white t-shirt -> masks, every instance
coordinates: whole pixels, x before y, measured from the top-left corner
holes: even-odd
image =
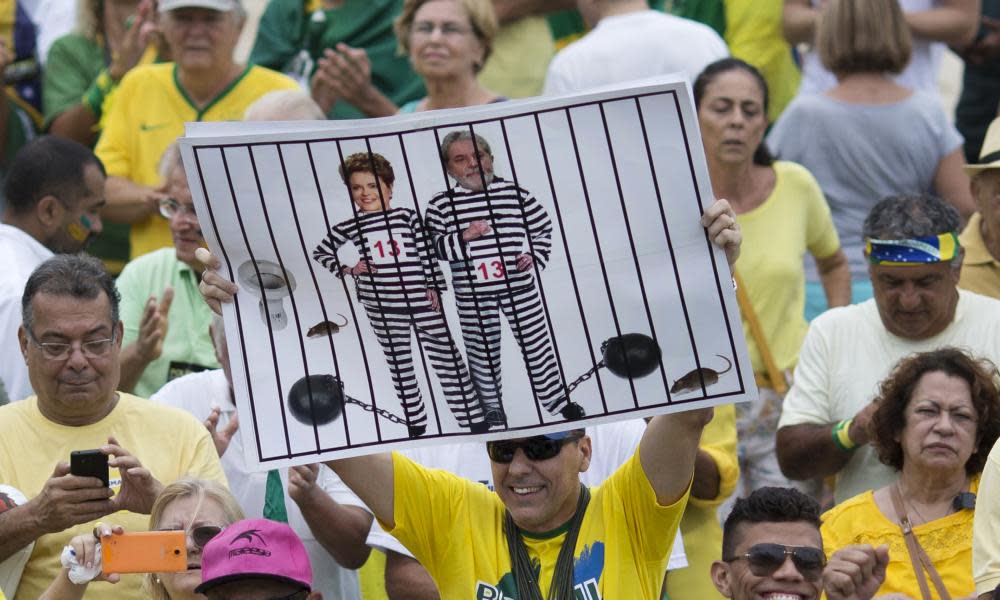
[[[593,30],[557,53],[550,63],[543,91],[544,96],[581,91],[605,85],[675,73],[684,73],[691,83],[708,64],[729,55],[727,45],[714,30],[701,23],[652,10],[642,10],[601,19]]]
[[[932,338],[914,341],[898,337],[888,332],[882,324],[874,299],[855,305],[830,309],[812,321],[800,353],[793,384],[784,401],[779,427],[806,423],[830,424],[853,416],[873,399],[881,382],[901,358],[914,353],[933,350],[945,346],[955,346],[996,362],[1000,356],[1000,301],[959,289],[959,300],[953,322],[943,331]],[[835,500],[839,503],[860,493],[887,485],[895,479],[895,471],[879,462],[870,445],[856,450],[843,470],[836,477]]]
[[[0,223],[0,255],[3,261],[3,268],[0,268],[0,358],[0,378],[3,382],[9,399],[15,401],[23,399],[33,394],[28,375],[28,371],[22,357],[17,336],[18,329],[22,322],[21,300],[26,282],[35,268],[54,254],[34,238],[19,228]]]
[[[71,32],[77,23],[77,2],[73,0],[22,0],[22,5],[36,28],[36,48],[39,60],[44,65],[49,49],[56,39]]]
[[[222,409],[218,426],[221,430],[236,413],[223,370],[219,369],[190,374],[170,381],[150,399],[187,411],[203,422],[215,405]],[[360,591],[356,571],[341,567],[315,538],[297,505],[288,495],[288,470],[282,468],[281,475],[289,524],[302,540],[309,555],[313,573],[313,589],[322,592],[324,598],[335,598],[347,600],[360,600]],[[263,513],[267,472],[251,472],[245,464],[242,431],[232,438],[232,442],[220,460],[232,493],[236,497],[248,518],[260,518]],[[361,500],[326,465],[321,465],[317,484],[339,504],[358,506],[368,510]]]
[[[942,42],[934,42],[914,36],[912,40],[912,49],[910,62],[904,70],[893,78],[899,85],[926,92],[940,98],[938,91],[938,73],[945,46]],[[802,76],[799,94],[821,93],[835,86],[837,82],[835,76],[824,67],[816,51],[812,47],[802,54]],[[899,4],[905,13],[919,12],[933,8],[941,3],[937,0],[900,0]],[[814,6],[819,4],[818,0],[811,0]]]
[[[597,486],[613,473],[616,469],[634,454],[645,428],[645,422],[640,419],[608,424],[587,428],[587,434],[591,437],[593,451],[589,469],[580,475],[581,481],[589,487]],[[491,466],[484,444],[476,442],[428,446],[404,450],[400,453],[426,467],[446,470],[470,480],[479,482],[493,490]],[[393,536],[385,532],[375,519],[367,541],[368,545],[383,551],[390,550],[412,557],[411,553]],[[680,530],[678,530],[668,564],[668,571],[688,566]]]

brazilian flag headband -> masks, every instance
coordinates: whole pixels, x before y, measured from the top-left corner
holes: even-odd
[[[956,256],[960,247],[957,237],[953,232],[939,235],[906,239],[883,240],[867,238],[866,242],[865,251],[871,264],[894,266],[900,266],[951,261]]]

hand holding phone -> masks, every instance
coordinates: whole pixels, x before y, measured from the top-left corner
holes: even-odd
[[[109,479],[108,456],[98,449],[73,451],[72,450],[70,458],[70,473],[75,476],[94,477],[100,479],[105,487],[109,487]]]
[[[102,567],[103,574],[118,573],[179,572],[187,570],[186,535],[184,531],[150,531],[116,534],[101,537]]]

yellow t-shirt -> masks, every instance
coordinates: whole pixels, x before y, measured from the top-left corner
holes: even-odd
[[[119,401],[108,416],[94,424],[78,427],[60,425],[45,418],[39,410],[36,396],[0,408],[0,482],[15,487],[30,499],[38,495],[59,461],[68,462],[71,451],[97,448],[107,443],[108,436],[114,436],[123,448],[130,451],[164,486],[187,474],[226,483],[215,447],[206,429],[193,417],[183,411],[119,392]],[[75,536],[92,531],[98,521],[91,521],[60,532],[39,536],[23,573],[17,594],[18,598],[38,598],[61,569],[59,557],[63,547]],[[124,599],[141,597],[141,575],[124,575],[117,585],[97,581],[89,586],[85,598]],[[127,531],[144,531],[148,529],[148,515],[122,511],[104,517],[101,521],[123,525]],[[111,486],[117,492],[120,486],[120,475],[113,467],[110,471]]]
[[[809,327],[804,317],[805,289],[804,256],[807,251],[819,258],[831,256],[841,245],[831,218],[829,207],[815,179],[805,168],[795,163],[775,161],[776,184],[771,194],[759,207],[736,217],[744,235],[738,269],[777,366],[781,371],[796,365],[799,350]],[[746,320],[743,324],[752,364],[756,372],[765,372],[765,367]]]
[[[827,557],[835,551],[852,544],[870,544],[876,547],[885,543],[889,548],[889,561],[884,582],[876,594],[901,593],[913,598],[921,598],[921,592],[899,524],[890,521],[875,504],[873,491],[868,491],[839,504],[822,516],[821,532]],[[945,517],[913,527],[913,532],[931,560],[952,598],[964,597],[974,592],[972,572],[972,533],[974,510],[961,510]],[[976,474],[971,481],[970,490],[973,494],[978,492],[980,476]],[[933,599],[938,597],[935,588],[928,577],[928,583]]]
[[[394,452],[395,529],[389,531],[407,547],[432,576],[442,597],[450,600],[517,599],[503,526],[505,509],[500,497],[486,487],[441,470],[429,470]],[[638,451],[601,485],[593,489],[574,552],[574,590],[578,597],[596,599],[657,600],[663,575],[687,495],[670,506],[659,506],[652,488],[641,467]],[[543,595],[548,593],[557,557],[565,536],[565,528],[536,537],[523,536],[531,561],[542,566],[538,582]]]
[[[669,571],[667,578],[667,596],[674,600],[696,599],[705,600],[722,597],[711,581],[710,570],[712,562],[721,559],[722,529],[717,514],[718,506],[734,492],[740,475],[737,447],[737,431],[734,405],[716,406],[714,417],[704,429],[699,447],[710,455],[716,464],[720,478],[719,494],[713,499],[699,499],[691,496],[680,525],[688,567]]]
[[[726,29],[724,37],[732,55],[756,66],[762,73],[768,85],[769,95],[769,121],[773,123],[797,93],[801,78],[801,71],[794,61],[791,48],[784,38],[782,30],[783,0],[725,0]]]
[[[122,80],[115,94],[115,100],[105,120],[104,129],[95,150],[110,176],[124,177],[137,184],[155,186],[161,183],[158,168],[162,153],[184,132],[184,123],[196,121],[240,121],[248,106],[269,91],[298,88],[296,82],[284,75],[258,66],[250,67],[215,99],[201,109],[196,108],[178,82],[175,63],[164,63],[135,67]],[[167,221],[156,215],[131,226],[131,254],[133,258],[172,244]]]

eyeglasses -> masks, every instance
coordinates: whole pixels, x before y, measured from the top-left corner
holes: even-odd
[[[27,329],[27,333],[30,340],[41,349],[44,358],[54,361],[62,361],[68,359],[71,355],[74,343],[54,342],[39,342],[32,331]],[[79,343],[82,354],[87,358],[93,359],[105,357],[114,345],[116,339],[113,334],[111,338],[84,341]]]
[[[159,211],[161,215],[168,220],[180,214],[184,215],[192,219],[197,220],[197,215],[194,206],[182,204],[175,199],[168,197],[159,200]]]
[[[471,30],[456,23],[451,22],[447,22],[439,24],[426,21],[421,21],[413,24],[410,31],[414,34],[424,36],[431,36],[435,30],[439,30],[444,37],[456,37],[468,34]]]
[[[584,436],[580,434],[574,434],[560,440],[554,440],[541,436],[533,437],[518,441],[493,441],[487,443],[487,451],[490,458],[494,462],[507,464],[512,462],[518,448],[522,449],[529,460],[536,461],[548,460],[559,454],[564,444],[578,440]]]
[[[185,531],[198,548],[202,548],[214,538],[220,534],[225,528],[217,525],[202,525],[188,530],[184,530],[180,528],[167,528],[157,530],[159,531]]]
[[[746,558],[751,571],[756,577],[769,577],[783,565],[787,556],[791,556],[794,565],[804,578],[810,581],[816,581],[820,579],[827,560],[822,549],[804,546],[788,546],[772,543],[761,543],[753,546],[742,555],[726,559],[723,562],[731,562]]]

